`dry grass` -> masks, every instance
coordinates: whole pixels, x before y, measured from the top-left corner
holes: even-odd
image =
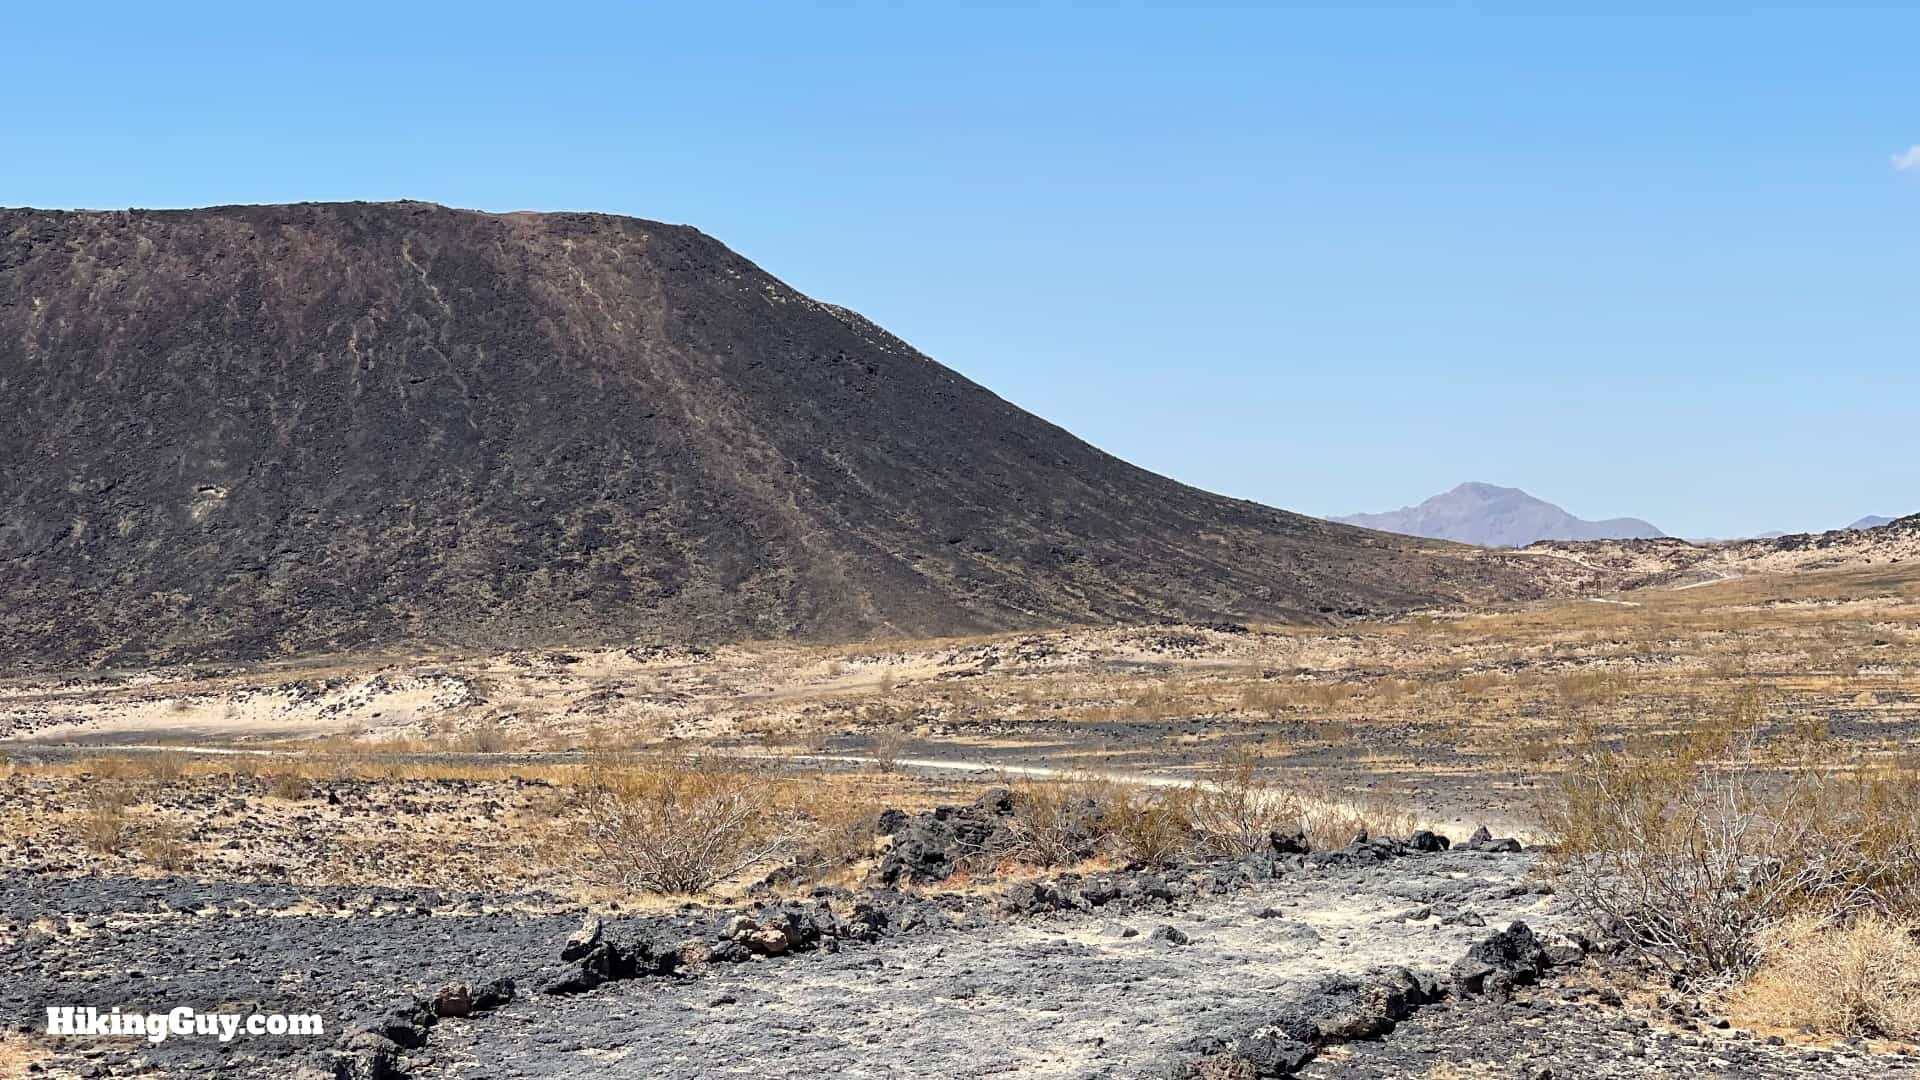
[[[108,855],[118,853],[124,845],[128,830],[128,793],[121,787],[104,785],[93,788],[88,794],[86,805],[79,818],[77,827],[80,840],[85,849],[97,854]]]
[[[1358,798],[1326,788],[1309,791],[1276,778],[1265,771],[1265,760],[1251,747],[1241,747],[1222,756],[1198,783],[1176,786],[1146,785],[1099,777],[1023,782],[1013,786],[1017,842],[1011,856],[1031,865],[1053,868],[1102,857],[1130,863],[1165,865],[1199,855],[1243,856],[1272,849],[1275,837],[1304,836],[1317,850],[1343,846],[1361,834],[1404,837],[1418,827],[1416,817],[1388,793],[1375,792]]]
[[[139,861],[152,868],[168,873],[176,873],[189,869],[194,862],[194,852],[189,840],[189,830],[180,823],[168,820],[152,820],[141,829],[137,847]]]
[[[1840,926],[1859,918],[1920,918],[1920,778],[1910,772],[1864,767],[1814,724],[1770,734],[1764,703],[1756,693],[1741,691],[1720,702],[1720,711],[1696,716],[1682,733],[1632,746],[1617,745],[1590,731],[1579,741],[1571,766],[1546,788],[1540,812],[1568,892],[1604,926],[1617,928],[1651,958],[1690,976],[1738,975],[1754,968],[1774,927],[1802,917]]]
[[[294,802],[304,801],[313,797],[314,791],[312,781],[307,777],[296,772],[274,772],[268,782],[267,793],[269,797],[285,801]]]
[[[1190,807],[1192,823],[1203,849],[1213,854],[1239,856],[1270,848],[1273,834],[1289,835],[1301,831],[1305,808],[1298,796],[1263,777],[1261,759],[1245,749],[1226,756],[1213,766],[1205,784],[1195,788]]]
[[[1760,941],[1762,959],[1753,974],[1727,997],[1730,1016],[1743,1025],[1825,1035],[1920,1039],[1920,926],[1868,914],[1840,927],[1811,916],[1796,916],[1768,929]]]
[[[613,884],[636,891],[680,895],[699,895],[755,866],[767,863],[789,850],[799,839],[801,822],[780,800],[766,772],[732,759],[684,757],[597,762],[583,801],[582,829],[596,854],[599,871]]]

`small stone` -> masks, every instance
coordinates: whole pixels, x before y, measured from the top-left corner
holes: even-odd
[[[778,928],[769,927],[752,932],[745,937],[744,942],[748,949],[757,954],[768,956],[778,956],[787,952],[791,943],[786,932]]]
[[[432,1007],[436,1016],[443,1018],[465,1018],[473,1011],[473,997],[470,987],[464,983],[452,983],[439,988],[432,1001]]]
[[[1184,946],[1190,944],[1191,938],[1185,933],[1177,928],[1170,925],[1162,925],[1154,929],[1149,936],[1149,941],[1162,942],[1172,946]]]
[[[571,962],[587,954],[599,943],[603,930],[603,923],[597,916],[589,915],[583,922],[567,939],[561,953],[560,959],[564,962]]]

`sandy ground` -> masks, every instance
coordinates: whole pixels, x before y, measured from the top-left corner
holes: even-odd
[[[605,747],[829,758],[959,773],[977,768],[1026,775],[1081,771],[1168,782],[1199,781],[1224,757],[1247,750],[1306,793],[1396,801],[1434,825],[1524,833],[1537,786],[1555,773],[1570,733],[1587,726],[1631,736],[1671,731],[1751,690],[1781,725],[1813,718],[1867,753],[1895,760],[1920,730],[1920,562],[1783,576],[1754,576],[1492,612],[1444,612],[1336,629],[1159,626],[1073,629],[956,640],[836,646],[757,644],[695,649],[648,647],[457,656],[388,656],[259,667],[186,668],[0,683],[0,753],[24,760],[50,746],[174,746],[300,755],[348,749],[459,755],[566,753]]]

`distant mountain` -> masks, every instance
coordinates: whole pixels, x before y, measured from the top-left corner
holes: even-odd
[[[1897,519],[1890,517],[1867,515],[1845,527],[1850,530],[1860,530],[1877,528],[1891,523]]]
[[[1457,541],[1492,547],[1520,547],[1542,540],[1577,540],[1660,538],[1666,535],[1651,523],[1630,517],[1588,522],[1519,489],[1469,482],[1417,505],[1396,511],[1334,518],[1336,522],[1407,535]]]
[[[1791,534],[1783,530],[1772,530],[1743,536],[1733,537],[1698,537],[1688,538],[1688,542],[1698,544],[1718,544],[1737,543],[1754,540],[1769,540],[1782,538]]]

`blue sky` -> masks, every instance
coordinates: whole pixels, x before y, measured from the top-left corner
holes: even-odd
[[[1524,487],[1588,518],[1634,514],[1684,536],[1837,526],[1863,514],[1920,512],[1920,155],[1903,171],[1895,158],[1920,142],[1920,8],[1899,4],[1425,4],[1397,4],[199,4],[32,4],[8,12],[0,205],[115,207],[405,197],[484,209],[594,209],[696,224],[804,291],[863,311],[943,362],[1122,457],[1205,488],[1314,513],[1393,509],[1471,478]]]

